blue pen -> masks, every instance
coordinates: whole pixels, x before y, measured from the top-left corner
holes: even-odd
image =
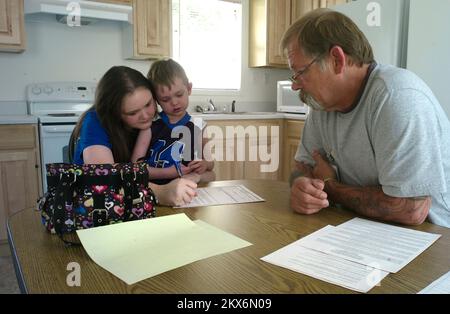
[[[177,160],[179,161],[175,161],[175,167],[179,177],[182,177],[183,175],[181,168],[181,161]]]

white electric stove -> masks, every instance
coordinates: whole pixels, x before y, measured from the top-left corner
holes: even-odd
[[[69,162],[68,150],[68,146],[71,134],[81,114],[93,105],[94,100],[96,84],[91,82],[52,82],[48,83],[39,83],[28,85],[26,91],[28,109],[28,113],[37,117],[39,125],[39,136],[43,187],[45,193],[46,190],[46,180],[45,165],[48,163]]]

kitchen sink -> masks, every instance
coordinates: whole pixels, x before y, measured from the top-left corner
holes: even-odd
[[[201,114],[245,114],[249,112],[238,111],[240,112],[232,112],[224,111],[226,112],[220,111],[206,111]]]

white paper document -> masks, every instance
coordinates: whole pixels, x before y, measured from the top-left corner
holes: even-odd
[[[419,294],[450,294],[450,272],[449,272],[444,275],[419,292]]]
[[[367,292],[379,283],[384,278],[389,274],[387,272],[364,265],[349,261],[344,259],[303,247],[301,244],[302,240],[309,237],[306,237],[291,244],[262,258],[262,260],[309,276],[353,290],[361,292]],[[326,233],[333,229],[333,226],[328,226],[320,230],[321,233]]]
[[[185,208],[216,205],[237,204],[242,203],[261,202],[265,200],[244,186],[242,185],[237,185],[235,186],[209,187],[201,188],[197,188],[197,195],[191,203],[181,206],[175,208]]]
[[[358,218],[353,219],[340,225],[325,233],[318,233],[313,236],[302,239],[302,246],[319,251],[382,270],[395,273],[409,263],[438,239],[440,235],[413,230]]]

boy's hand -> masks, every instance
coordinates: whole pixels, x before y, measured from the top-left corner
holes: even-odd
[[[183,175],[182,178],[190,180],[196,183],[199,183],[201,179],[201,175],[196,173],[188,173],[190,174]]]
[[[192,172],[194,172],[198,174],[202,174],[206,172],[208,169],[208,163],[204,160],[194,160],[196,161],[191,161],[188,165]]]
[[[186,166],[182,164],[180,166],[183,176],[192,172],[192,169],[188,166]]]

